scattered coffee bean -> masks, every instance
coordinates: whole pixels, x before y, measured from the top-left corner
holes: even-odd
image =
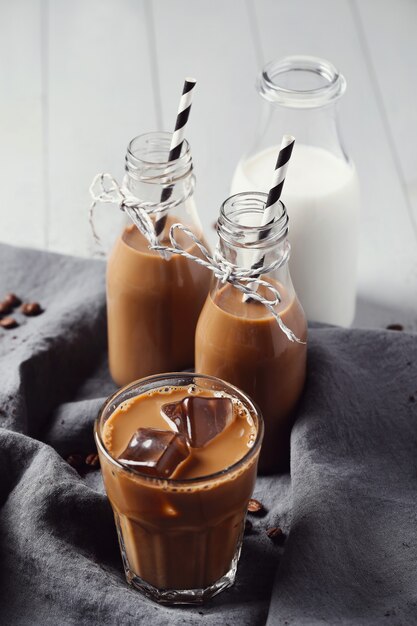
[[[0,315],[4,315],[10,313],[11,311],[11,306],[5,301],[1,302],[0,303]]]
[[[99,466],[99,459],[98,454],[94,453],[92,453],[86,456],[85,463],[86,465],[92,468],[95,468]]]
[[[410,395],[409,398],[409,402],[414,403],[416,402],[416,399],[414,395]]]
[[[265,513],[265,510],[262,504],[262,503],[255,499],[250,499],[248,505],[248,509],[247,509],[249,513],[257,515],[261,515]]]
[[[7,294],[4,300],[4,303],[6,303],[12,308],[14,308],[18,306],[22,303],[21,299],[15,294],[14,293],[11,293]]]
[[[253,529],[253,525],[251,521],[247,519],[245,521],[245,526],[244,531],[246,534],[250,534],[251,533]]]
[[[42,313],[43,312],[41,307],[39,303],[35,302],[31,302],[33,303],[24,303],[21,307],[21,311],[24,315],[29,316],[36,316]]]
[[[277,527],[269,528],[266,532],[267,536],[275,543],[281,546],[284,542],[286,537],[281,528]]]
[[[274,528],[268,528],[267,532],[266,533],[271,540],[272,541],[280,546],[281,545],[283,544],[286,538],[284,532],[282,532],[282,529],[277,526],[272,527]]]
[[[387,330],[399,331],[403,331],[404,329],[403,325],[395,323],[394,323],[387,326],[386,327]]]
[[[83,457],[79,454],[71,454],[66,458],[66,462],[73,467],[78,470],[82,468],[83,464]]]
[[[7,330],[15,328],[18,326],[18,323],[14,318],[10,317],[6,317],[0,320],[0,326]]]

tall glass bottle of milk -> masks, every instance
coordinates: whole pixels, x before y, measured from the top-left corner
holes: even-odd
[[[291,228],[289,237],[292,248],[290,267],[296,291],[309,320],[345,326],[349,326],[354,319],[356,290],[356,276],[360,195],[356,170],[341,141],[336,110],[338,99],[345,93],[346,81],[333,65],[325,60],[308,56],[294,56],[271,62],[265,66],[257,81],[257,88],[264,102],[255,141],[248,154],[241,159],[234,174],[231,190],[233,194],[244,191],[268,191],[281,138],[286,132],[294,135],[296,140],[282,195],[290,217]]]

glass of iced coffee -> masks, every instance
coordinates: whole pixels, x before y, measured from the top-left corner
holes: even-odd
[[[171,373],[144,378],[121,389],[106,401],[95,424],[95,436],[106,491],[113,509],[127,582],[155,601],[168,604],[195,604],[203,602],[233,584],[242,541],[247,506],[255,484],[258,458],[263,435],[263,421],[259,411],[248,396],[235,387],[215,377],[190,373]]]

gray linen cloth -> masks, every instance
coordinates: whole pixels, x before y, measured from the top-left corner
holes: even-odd
[[[13,330],[0,329],[0,625],[161,624],[249,625],[302,624],[417,624],[417,336],[396,332],[315,328],[310,330],[307,384],[291,439],[291,475],[259,477],[255,494],[269,510],[263,518],[252,518],[255,530],[245,537],[236,585],[201,608],[165,608],[150,602],[125,583],[111,511],[97,469],[82,477],[62,458],[75,451],[84,454],[94,451],[92,425],[103,399],[114,390],[106,365],[104,264],[1,245],[0,250],[0,297],[13,290],[26,300],[38,300],[46,311],[38,317],[26,318],[17,313],[21,325]],[[264,532],[277,525],[288,534],[284,546],[275,545]]]

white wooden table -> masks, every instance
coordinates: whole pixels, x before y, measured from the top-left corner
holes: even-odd
[[[409,330],[417,330],[417,46],[417,4],[416,0],[145,0],[0,0],[0,241],[87,256],[91,247],[87,216],[89,183],[98,171],[109,171],[121,180],[126,143],[135,135],[154,129],[172,130],[183,76],[196,75],[198,84],[188,131],[198,179],[197,200],[204,227],[213,241],[212,224],[229,190],[231,175],[239,158],[248,145],[259,103],[253,86],[256,74],[266,61],[290,54],[310,54],[330,59],[348,79],[348,91],[341,104],[341,124],[348,149],[356,163],[362,183],[363,199],[357,326],[381,327],[393,322],[402,323]]]

